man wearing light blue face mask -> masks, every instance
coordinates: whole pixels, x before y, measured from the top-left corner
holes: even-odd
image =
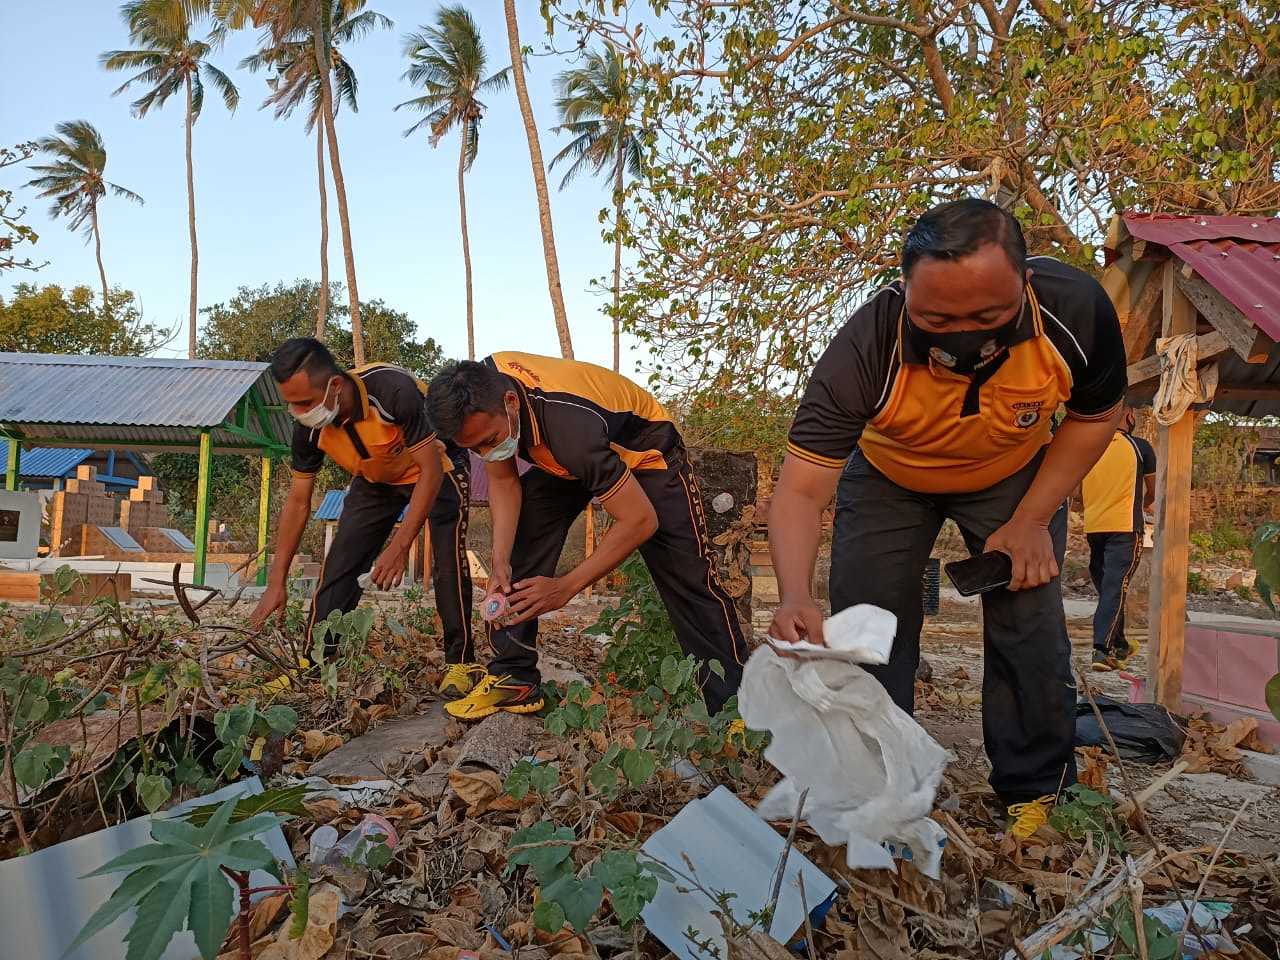
[[[478,720],[495,712],[532,713],[542,708],[536,648],[537,617],[563,607],[572,597],[617,567],[638,549],[653,577],[683,649],[703,662],[701,680],[708,711],[716,714],[737,691],[746,645],[731,599],[718,579],[700,498],[680,433],[655,397],[622,376],[589,363],[503,351],[481,362],[448,363],[430,383],[427,410],[437,434],[473,451],[486,461],[493,531],[490,590],[506,595],[508,615],[491,637],[495,657],[469,696],[446,705],[446,712],[462,720]],[[554,574],[570,526],[594,498],[614,520],[592,555],[562,577]],[[535,467],[520,477],[515,466],[517,455]]]
[[[287,574],[309,515],[314,478],[327,456],[352,475],[333,543],[324,561],[308,624],[307,651],[311,650],[311,628],[332,613],[352,611],[361,600],[363,575],[382,589],[401,582],[410,548],[426,523],[430,527],[434,594],[444,631],[445,672],[438,689],[445,697],[466,695],[483,669],[476,664],[471,616],[471,583],[466,544],[469,497],[469,455],[459,447],[439,443],[427,420],[423,394],[426,385],[407,370],[380,362],[343,372],[323,344],[312,338],[294,338],[278,347],[270,369],[297,424],[292,443],[293,482],[277,524],[276,547],[265,593],[251,619],[257,626],[285,607]]]

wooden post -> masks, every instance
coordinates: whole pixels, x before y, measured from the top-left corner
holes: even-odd
[[[272,461],[268,455],[261,458],[261,474],[257,545],[258,549],[258,571],[256,581],[258,586],[265,586],[267,581],[268,565],[266,551],[267,546],[270,503],[270,490],[272,467]]]
[[[7,456],[5,490],[14,491],[18,490],[21,455],[21,445],[17,439],[10,437],[7,441]]]
[[[333,541],[336,527],[336,523],[332,522],[325,522],[324,548],[323,546],[324,554],[322,559],[327,556]]]
[[[211,435],[209,430],[205,429],[200,432],[198,467],[198,477],[194,539],[195,546],[193,583],[202,587],[205,583],[208,539],[211,459]]]
[[[422,582],[424,591],[431,580],[432,566],[432,545],[429,523],[424,523],[422,534]],[[464,548],[463,563],[470,563]],[[460,576],[464,571],[459,571]]]
[[[590,558],[594,551],[594,536],[595,532],[594,515],[594,504],[589,502],[586,509],[585,520],[584,547],[584,558]],[[592,585],[588,585],[585,591],[586,596],[589,598],[593,595],[593,589]]]
[[[1171,710],[1181,710],[1181,698],[1189,556],[1189,525],[1193,439],[1196,416],[1190,408],[1170,427],[1159,426],[1157,433],[1157,486],[1155,544],[1150,591],[1149,660],[1149,677],[1153,700]],[[1171,260],[1162,267],[1163,302],[1162,337],[1196,332],[1196,310],[1176,284],[1176,264]]]
[[[420,537],[415,537],[410,546],[407,561],[406,575],[404,582],[405,586],[410,586],[414,585],[417,566],[417,560]]]

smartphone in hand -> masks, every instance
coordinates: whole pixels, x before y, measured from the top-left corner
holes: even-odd
[[[1009,585],[1012,577],[1012,560],[1007,554],[997,551],[992,551],[979,556],[946,564],[944,569],[959,593],[965,597],[983,594]]]

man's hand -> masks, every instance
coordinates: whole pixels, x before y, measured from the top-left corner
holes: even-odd
[[[1012,561],[1012,578],[1008,589],[1015,591],[1034,588],[1048,583],[1060,573],[1047,525],[1022,519],[1016,515],[993,533],[984,544],[984,552],[999,551],[1009,556]]]
[[[823,615],[815,601],[810,596],[800,600],[784,600],[776,609],[767,634],[772,638],[788,644],[806,640],[816,645],[825,646],[825,640],[823,634]]]
[[[378,557],[371,571],[371,579],[375,585],[384,590],[388,590],[396,586],[402,581],[404,576],[408,552],[407,548],[399,546],[393,540]]]
[[[496,559],[491,559],[488,591],[491,594],[499,593],[504,594],[510,594],[512,590],[512,570],[510,562]]]
[[[508,601],[509,614],[504,620],[505,625],[520,623],[549,612],[563,608],[575,594],[563,578],[534,577],[514,583],[514,591],[509,594]]]
[[[250,616],[250,624],[255,631],[260,630],[275,611],[279,610],[279,622],[283,625],[287,610],[287,591],[285,587],[273,584],[268,584],[257,606]]]

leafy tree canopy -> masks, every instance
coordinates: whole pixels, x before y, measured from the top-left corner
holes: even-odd
[[[1094,269],[1111,215],[1126,210],[1266,215],[1280,206],[1280,10],[1276,0],[1008,0],[974,3],[897,0],[706,3],[702,0],[657,0],[620,5],[610,0],[545,0],[543,9],[553,32],[590,49],[602,40],[621,53],[638,92],[637,127],[645,133],[645,177],[629,195],[638,257],[622,306],[629,326],[654,349],[660,378],[689,386],[723,369],[734,383],[792,392],[802,385],[819,352],[868,292],[894,276],[902,232],[928,206],[964,195],[992,196],[1020,217],[1035,253],[1050,253]]]
[[[168,341],[170,335],[144,320],[134,293],[116,288],[111,292],[109,309],[104,311],[89,286],[79,285],[68,290],[52,284],[41,287],[28,283],[18,283],[8,298],[0,296],[0,351],[14,352],[140,356],[151,352]]]
[[[311,280],[299,280],[287,285],[283,283],[241,288],[229,300],[203,309],[206,319],[202,325],[199,355],[211,359],[268,361],[272,352],[284,339],[314,334],[319,285]],[[430,376],[443,363],[443,353],[434,339],[416,340],[416,328],[409,316],[379,300],[361,302],[366,360],[398,364],[422,376]],[[348,306],[338,302],[342,294],[342,284],[333,283],[330,289],[325,341],[340,363],[352,365],[353,353]]]

